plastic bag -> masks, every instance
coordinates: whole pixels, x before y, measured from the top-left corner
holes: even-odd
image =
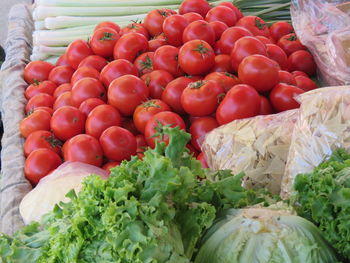
[[[266,188],[277,195],[280,191],[280,185],[284,171],[291,139],[293,128],[298,115],[298,110],[292,110],[272,115],[259,116],[248,119],[237,120],[218,128],[207,134],[202,145],[202,150],[206,157],[209,167],[214,170],[225,169],[230,169],[236,174],[244,171],[246,175],[242,184],[248,188]]]
[[[303,94],[297,99],[301,102],[300,113],[294,129],[285,172],[282,182],[282,189],[281,193],[282,197],[288,197],[292,191],[294,180],[297,174],[310,172],[323,161],[332,154],[336,148],[343,147],[350,150],[350,86],[344,86],[342,87],[333,87],[318,89]]]

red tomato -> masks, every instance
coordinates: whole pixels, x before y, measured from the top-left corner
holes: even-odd
[[[223,88],[224,92],[228,92],[232,87],[238,84],[241,84],[241,82],[235,75],[225,72],[212,72],[205,77],[204,80],[213,80]]]
[[[97,55],[108,58],[109,57],[113,56],[113,50],[116,43],[119,40],[120,36],[118,32],[113,29],[106,27],[102,28],[100,28],[94,31],[94,32],[90,40],[90,45],[93,52]]]
[[[180,15],[173,15],[168,17],[164,20],[163,27],[163,31],[167,39],[168,43],[174,46],[179,46],[183,43],[182,40],[183,31],[188,25],[189,24],[185,17],[184,17]]]
[[[163,33],[150,40],[149,41],[149,51],[154,52],[160,47],[168,44],[167,39],[166,41],[165,36]]]
[[[143,35],[147,38],[145,39],[149,39],[149,34],[147,30],[144,26],[143,24],[137,23],[133,22],[135,23],[132,23],[121,29],[120,34],[121,36],[130,33],[138,33]]]
[[[106,103],[100,99],[96,98],[89,98],[81,103],[79,109],[82,113],[83,112],[87,117],[91,111],[95,108],[100,105],[104,105]]]
[[[223,34],[224,31],[228,29],[228,27],[225,23],[218,21],[212,21],[214,22],[210,22],[209,24],[213,29],[215,33],[215,39],[218,40],[220,39],[222,34]]]
[[[96,69],[89,67],[81,67],[77,69],[72,76],[71,80],[71,84],[73,85],[79,80],[85,78],[93,78],[99,80],[100,74]]]
[[[176,13],[175,11],[168,9],[156,9],[154,10],[149,12],[145,18],[144,21],[144,25],[146,29],[147,29],[151,36],[155,36],[161,34],[163,31],[162,27],[163,25],[164,20],[168,17]]]
[[[237,19],[238,20],[242,18],[243,16],[243,15],[239,9],[231,2],[222,2],[218,5],[221,6],[225,6],[230,8],[235,12]]]
[[[266,97],[262,96],[260,96],[260,110],[259,115],[266,115],[273,114],[273,109],[270,102],[269,101]]]
[[[43,110],[47,112],[51,115],[52,115],[54,111],[52,110],[54,109],[45,106],[41,106],[36,108],[35,107],[34,112],[38,110]]]
[[[222,6],[217,6],[208,11],[207,15],[206,15],[205,19],[207,22],[220,21],[224,23],[229,27],[234,26],[238,20],[235,12],[231,8],[221,5]]]
[[[203,169],[204,168],[209,168],[209,167],[206,160],[204,155],[202,151],[197,157],[197,159],[201,164]]]
[[[108,103],[116,108],[120,111],[122,115],[126,116],[130,116],[134,113],[135,108],[149,97],[149,90],[145,83],[139,78],[132,75],[126,75],[114,80],[111,84],[108,90]]]
[[[162,95],[163,91],[169,82],[173,80],[174,78],[171,74],[164,70],[155,70],[142,76],[141,78],[145,83],[148,87],[150,92],[150,97],[154,99],[160,99]]]
[[[73,86],[69,83],[64,83],[66,84],[62,84],[56,88],[53,94],[53,96],[56,100],[61,94],[63,94],[64,92],[71,91],[72,87]]]
[[[187,144],[186,147],[189,152],[189,156],[190,155],[195,158],[198,156],[198,152],[195,148],[195,147],[190,144]]]
[[[187,23],[192,23],[192,22],[200,20],[204,20],[203,15],[202,17],[199,13],[193,12],[188,12],[190,13],[183,14],[183,17],[189,22]]]
[[[28,99],[29,99],[36,95],[41,93],[45,93],[49,95],[53,95],[54,92],[57,87],[57,86],[54,82],[50,81],[42,81],[44,82],[34,83],[28,86],[24,94],[27,100]]]
[[[262,36],[269,37],[269,35],[270,35],[268,26],[264,21],[264,20],[256,16],[245,16],[243,17],[237,21],[236,26],[241,26],[246,28],[255,36],[261,35]]]
[[[201,80],[196,82],[190,83],[184,90],[181,96],[181,104],[185,111],[189,114],[193,116],[207,116],[215,112],[219,104],[219,96],[224,93],[224,89],[216,82],[212,80]]]
[[[274,61],[264,56],[260,55],[253,55],[245,58],[242,62],[239,67],[238,72],[238,76],[242,83],[250,85],[254,87],[257,91],[262,92],[267,91],[273,88],[278,82],[279,76],[278,72],[280,69],[279,65]]]
[[[277,41],[282,37],[286,35],[294,32],[294,30],[292,26],[287,22],[283,21],[279,21],[272,24],[269,30],[270,32],[271,37],[276,41]]]
[[[105,156],[110,159],[118,161],[129,160],[131,156],[136,154],[137,145],[135,136],[129,131],[123,128],[115,126],[112,126],[105,130],[102,134],[99,140],[103,150]]]
[[[191,144],[198,150],[201,151],[201,147],[200,146],[204,140],[205,135],[211,131],[219,126],[215,118],[211,117],[202,117],[195,120],[190,127],[191,140]]]
[[[294,52],[300,50],[304,50],[307,48],[303,45],[302,45],[300,41],[297,37],[295,33],[291,33],[280,38],[277,44],[279,46],[284,50],[287,55],[288,56]]]
[[[80,162],[101,167],[103,160],[103,152],[101,146],[99,142],[95,137],[85,134],[80,134],[75,136],[66,142],[63,148],[64,157],[65,161]]]
[[[25,162],[24,169],[25,176],[30,182],[34,187],[40,180],[40,179],[44,177],[59,166],[62,162],[60,156],[56,153],[48,149],[42,148],[44,149],[38,149],[32,152],[28,157]]]
[[[215,55],[217,55],[222,54],[221,47],[221,41],[216,41],[213,48]]]
[[[253,36],[253,34],[247,29],[243,27],[239,27],[235,26],[236,27],[231,27],[224,31],[220,39],[220,49],[223,54],[231,54],[233,48],[237,40],[243,37],[248,36]]]
[[[104,85],[107,89],[108,88],[111,82],[115,79],[121,76],[130,74],[133,75],[138,76],[138,72],[136,67],[129,61],[124,59],[119,59],[111,62],[104,67],[101,72],[100,76],[100,80]]]
[[[78,109],[71,106],[63,106],[54,112],[50,122],[51,128],[56,137],[62,141],[66,141],[74,136],[84,132],[86,116]]]
[[[118,25],[113,22],[108,21],[105,21],[101,22],[97,25],[96,26],[94,30],[95,31],[101,28],[110,28],[114,30],[119,33],[120,32],[120,28],[119,25]]]
[[[154,58],[154,69],[159,70],[164,70],[170,73],[172,76],[177,77],[183,75],[183,72],[179,65],[178,60],[179,53],[179,49],[175,47],[168,45],[166,45],[159,48],[155,51]]]
[[[139,132],[136,127],[134,123],[132,118],[125,118],[125,116],[122,120],[122,122],[121,127],[126,129],[136,136],[137,134],[138,136]]]
[[[24,79],[28,84],[32,84],[32,83],[44,81],[49,79],[49,74],[54,67],[55,66],[50,63],[42,61],[33,61],[26,65],[26,66],[24,70]]]
[[[294,77],[301,76],[309,77],[305,72],[299,71],[294,71],[292,72],[291,72]]]
[[[206,0],[184,0],[181,4],[179,8],[179,13],[182,15],[190,12],[194,12],[199,14],[203,17],[205,17],[208,12],[211,8],[209,4]]]
[[[55,66],[70,66],[69,61],[68,63],[67,55],[65,52],[64,54],[60,56],[58,60],[56,62]]]
[[[53,110],[55,111],[60,108],[64,106],[73,106],[72,99],[72,92],[70,91],[68,91],[61,94],[61,95],[57,97],[55,101],[53,106]]]
[[[137,107],[134,112],[133,116],[133,120],[137,130],[143,134],[145,129],[146,124],[149,119],[156,114],[160,112],[166,111],[170,111],[170,107],[164,102],[160,100],[156,99],[154,99],[143,103],[138,106]]]
[[[315,89],[319,88],[318,87],[314,81],[307,77],[303,76],[298,76],[296,77],[295,78],[296,82],[296,86],[301,89],[305,91],[309,91]]]
[[[186,73],[190,75],[198,75],[203,74],[209,72],[212,67],[214,66],[215,62],[215,55],[213,50],[209,44],[204,41],[200,40],[193,40],[184,44],[180,49],[178,59],[179,64]]]
[[[278,83],[272,90],[270,94],[270,100],[274,109],[278,112],[299,108],[300,104],[296,101],[295,101],[294,97],[300,94],[304,93],[304,91],[298,87],[282,83]]]
[[[52,70],[49,75],[49,80],[53,82],[58,85],[64,84],[66,83],[70,83],[71,78],[74,73],[74,69],[72,67],[68,66],[58,66],[53,69]]]
[[[279,83],[283,83],[296,86],[296,82],[294,76],[290,73],[286,71],[282,70],[281,70],[277,73],[279,73]]]
[[[83,59],[79,64],[78,68],[84,67],[88,67],[96,69],[99,73],[107,64],[108,63],[106,59],[100,56],[95,55],[91,55]]]
[[[106,91],[102,84],[99,80],[92,78],[83,78],[75,83],[72,88],[72,100],[73,106],[77,107],[78,108],[82,102],[89,98],[98,98],[105,101],[106,99]]]
[[[185,43],[194,40],[202,40],[208,43],[209,45],[214,46],[216,37],[216,34],[214,30],[210,25],[209,23],[205,21],[199,20],[200,21],[195,21],[191,23],[187,26],[183,32],[183,36],[182,37],[183,43]]]
[[[210,70],[213,72],[232,72],[232,68],[230,55],[224,54],[219,55],[215,56],[215,63],[212,69]]]
[[[72,68],[77,69],[80,62],[85,58],[91,55],[93,55],[93,52],[87,42],[83,40],[76,40],[69,44],[69,45],[66,51],[67,57],[67,59],[69,63]]]
[[[160,137],[157,133],[158,133],[160,125],[161,126],[170,125],[170,127],[174,127],[178,126],[181,129],[185,130],[186,127],[184,122],[182,118],[177,114],[173,112],[168,111],[164,111],[156,114],[150,119],[148,121],[145,128],[145,138],[147,142],[148,145],[152,148],[154,148],[156,144],[156,140],[164,142],[168,145],[169,139],[168,135],[164,135]]]
[[[295,70],[304,72],[308,74],[308,76],[314,76],[316,72],[316,64],[312,56],[308,51],[304,50],[300,50],[293,52],[288,58],[288,70],[291,71],[295,71]]]
[[[61,142],[52,134],[54,133],[44,130],[39,130],[32,133],[27,137],[25,142],[24,145],[24,153],[26,157],[32,152],[35,150],[44,148],[52,151],[60,155],[61,151]]]
[[[238,68],[243,59],[251,55],[258,54],[262,55],[267,56],[267,52],[266,47],[262,42],[254,37],[247,36],[241,38],[237,40],[231,53],[231,57],[232,67],[235,72],[238,72]]]
[[[240,84],[229,90],[224,99],[219,106],[216,112],[216,119],[220,125],[228,123],[234,120],[253,117],[259,114],[260,108],[260,97],[256,90],[252,87],[248,85]]]
[[[34,109],[38,107],[43,106],[47,107],[52,108],[53,104],[54,104],[54,100],[53,96],[49,95],[45,93],[40,93],[30,98],[25,108],[25,112],[27,113],[34,110]]]
[[[283,70],[287,69],[287,65],[288,65],[287,61],[288,59],[286,53],[278,46],[274,44],[266,44],[267,54],[268,57],[273,60],[276,61]]]
[[[125,59],[131,61],[129,62],[134,62],[134,61],[138,55],[148,50],[148,42],[147,38],[143,35],[138,33],[128,33],[130,34],[123,35],[116,43],[114,47],[113,55],[114,59]]]
[[[120,162],[114,161],[110,161],[112,162],[109,162],[103,165],[102,168],[103,169],[109,173],[109,174],[111,173],[111,169],[115,167],[120,165]]]
[[[135,67],[137,68],[140,76],[153,71],[153,64],[154,52],[146,52],[137,57],[134,62]]]
[[[256,38],[260,40],[260,41],[266,45],[267,44],[273,44],[273,42],[271,41],[272,40],[264,36],[256,36]]]
[[[140,134],[138,135],[136,135],[137,148],[140,149],[145,150],[148,146],[145,138],[144,135]]]
[[[40,130],[44,130],[48,131],[50,130],[50,126],[51,114],[44,110],[36,110],[28,116],[21,120],[20,125],[20,132],[22,136],[26,138],[27,137],[33,132]]]

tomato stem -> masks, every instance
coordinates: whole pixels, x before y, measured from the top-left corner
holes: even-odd
[[[291,36],[287,38],[287,40],[292,41],[296,41],[298,39],[296,35],[294,34],[295,35],[291,35]]]
[[[188,85],[189,88],[194,89],[198,89],[200,88],[208,82],[205,80],[198,80],[200,81],[193,82],[189,84]]]
[[[141,105],[145,108],[153,107],[156,108],[161,108],[160,105],[157,104],[153,101],[155,100],[150,100],[145,102]]]
[[[257,17],[255,20],[255,24],[258,29],[261,30],[265,29],[267,26],[267,24],[265,23]]]
[[[99,40],[101,41],[108,40],[115,40],[115,38],[113,38],[114,34],[109,32],[104,32],[103,38],[102,36]]]

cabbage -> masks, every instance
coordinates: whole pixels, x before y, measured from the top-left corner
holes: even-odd
[[[202,239],[202,244],[194,262],[197,263],[334,263],[338,261],[334,251],[321,235],[320,231],[310,222],[285,210],[276,210],[271,207],[269,208],[264,208],[230,209],[211,227]]]

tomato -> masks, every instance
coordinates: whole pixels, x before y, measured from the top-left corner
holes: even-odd
[[[44,110],[36,110],[28,116],[21,120],[20,125],[20,132],[22,136],[26,138],[27,137],[33,132],[40,130],[44,130],[48,131],[50,130],[50,126],[51,114]]]
[[[52,110],[54,109],[45,106],[42,106],[35,108],[33,112],[40,110],[46,111],[47,112],[51,115],[52,115],[54,111]]]
[[[279,83],[283,83],[291,85],[295,85],[296,87],[296,82],[294,76],[289,72],[282,70],[281,70],[277,73],[279,73]]]
[[[177,77],[183,75],[183,72],[179,65],[178,61],[179,49],[175,47],[168,45],[166,45],[159,48],[155,51],[154,58],[154,69],[157,70],[164,70],[170,73],[172,76]]]
[[[56,62],[55,66],[70,66],[69,61],[68,63],[67,55],[65,52],[64,54],[60,56],[58,60]]]
[[[48,149],[42,148],[43,149],[38,149],[32,152],[31,153],[26,160],[24,166],[24,170],[25,176],[30,182],[34,186],[44,177],[59,166],[62,162],[60,156],[56,153]]]
[[[114,30],[118,33],[120,32],[120,27],[116,23],[109,21],[105,21],[101,22],[97,25],[96,26],[94,30],[95,31],[101,28],[110,28]]]
[[[72,42],[71,42],[68,47],[66,51],[67,57],[67,59],[69,63],[72,68],[77,69],[80,62],[85,58],[91,55],[94,55],[92,50],[87,42],[83,40],[76,40]]]
[[[212,72],[205,77],[204,80],[213,80],[223,88],[224,92],[227,92],[234,86],[241,83],[241,82],[235,75],[225,72]]]
[[[71,106],[63,106],[55,111],[51,119],[50,125],[53,132],[56,137],[62,141],[66,141],[74,136],[84,132],[86,116],[78,109]]]
[[[196,119],[191,125],[189,131],[191,135],[191,143],[197,150],[201,151],[201,147],[200,146],[204,140],[205,135],[211,131],[219,126],[219,125],[215,118],[211,117],[203,117]]]
[[[136,135],[137,148],[140,149],[145,150],[148,146],[145,138],[144,135],[140,134],[138,135]]]
[[[277,44],[279,46],[284,50],[287,55],[288,56],[292,54],[294,52],[300,50],[305,50],[306,48],[305,46],[301,44],[300,40],[298,38],[295,33],[290,33],[292,34],[288,34],[280,38]]]
[[[93,78],[99,80],[100,73],[95,69],[90,67],[81,67],[77,69],[72,76],[71,80],[71,84],[73,85],[79,80],[85,78]]]
[[[219,96],[224,93],[224,89],[216,82],[212,80],[201,80],[196,82],[190,83],[184,90],[181,96],[181,104],[185,111],[189,114],[195,116],[206,116],[214,113],[217,108],[219,104]]]
[[[296,71],[294,70],[301,71],[307,73],[308,76],[314,76],[316,72],[316,64],[312,56],[308,51],[304,50],[300,50],[292,53],[288,58],[288,70],[291,71]]]
[[[278,63],[264,56],[260,55],[253,55],[245,58],[240,65],[238,71],[238,76],[242,83],[250,85],[254,87],[257,91],[262,92],[267,91],[271,89],[278,83],[279,77],[278,71],[280,70]]]
[[[153,71],[153,64],[154,52],[146,52],[137,57],[134,62],[135,67],[137,68],[140,76],[145,75],[143,74],[149,73]]]
[[[236,27],[231,27],[224,31],[220,39],[220,48],[223,54],[231,54],[233,48],[237,40],[243,37],[248,36],[253,36],[253,34],[247,29],[243,27],[239,27],[235,26]]]
[[[125,116],[122,120],[121,128],[122,127],[126,129],[136,136],[137,134],[138,136],[139,132],[136,127],[134,123],[132,118],[125,118]]]
[[[210,22],[209,24],[213,29],[215,33],[215,40],[219,40],[224,31],[228,29],[228,27],[225,23],[218,21],[212,21],[214,22]]]
[[[148,87],[150,92],[150,97],[154,99],[160,99],[162,95],[163,91],[169,82],[173,80],[174,78],[171,74],[164,70],[155,70],[142,76],[141,78],[145,83]]]
[[[170,16],[176,13],[175,11],[168,9],[157,9],[150,11],[146,16],[144,20],[144,27],[147,29],[151,36],[155,36],[161,34],[163,31],[162,27],[165,19]]]
[[[80,162],[101,167],[103,160],[103,151],[101,146],[99,142],[95,137],[85,134],[80,134],[75,136],[66,142],[63,148],[64,157],[65,161]]]
[[[264,36],[256,36],[256,38],[260,40],[260,41],[266,45],[267,44],[273,44],[273,42],[271,41],[272,40]]]
[[[294,77],[301,76],[303,76],[308,77],[308,76],[305,72],[299,71],[293,71],[291,72]]]
[[[270,94],[270,100],[274,109],[278,112],[299,108],[299,103],[293,98],[297,95],[304,93],[305,92],[301,89],[295,86],[282,83],[278,83],[272,90]]]
[[[183,32],[182,39],[184,44],[185,43],[194,40],[202,40],[206,42],[211,46],[215,45],[216,34],[214,30],[210,25],[209,23],[205,21],[199,20],[200,21],[195,21],[191,23],[187,26]]]
[[[206,160],[204,155],[202,151],[197,157],[197,159],[201,164],[203,169],[204,168],[209,168],[209,167]]]
[[[209,72],[212,67],[214,66],[215,62],[215,55],[213,50],[209,44],[204,41],[200,40],[193,40],[184,44],[180,49],[178,58],[179,64],[186,73],[190,75],[198,75],[203,74]]]
[[[124,59],[119,59],[111,62],[105,66],[102,70],[100,74],[100,80],[104,85],[107,89],[108,88],[111,82],[115,79],[121,76],[130,74],[133,75],[138,76],[138,72],[136,67],[129,61]]]
[[[103,85],[99,80],[92,78],[83,78],[75,83],[72,88],[72,100],[73,106],[77,107],[78,108],[82,102],[89,98],[98,98],[102,100],[106,100],[106,91]]]
[[[281,68],[281,69],[286,70],[287,68],[288,63],[287,62],[288,59],[286,53],[278,46],[274,44],[266,44],[267,54],[268,57],[273,60],[277,62]]]
[[[260,97],[256,90],[252,87],[248,85],[243,84],[239,84],[229,90],[224,99],[219,106],[216,112],[216,119],[220,125],[226,124],[234,120],[253,117],[259,114],[260,108]]]
[[[192,22],[200,20],[204,20],[203,16],[202,16],[198,13],[192,12],[188,12],[190,13],[183,14],[183,17],[189,22],[187,23],[192,23]]]
[[[26,90],[24,94],[27,100],[28,99],[29,99],[36,95],[41,93],[45,93],[49,95],[53,95],[54,92],[57,87],[57,86],[54,82],[50,81],[42,81],[44,82],[34,83],[29,85]]]
[[[102,168],[103,169],[109,173],[109,174],[111,173],[111,169],[115,167],[120,165],[120,162],[114,161],[110,161],[112,162],[109,162],[103,165]]]
[[[63,93],[59,96],[58,96],[54,103],[53,108],[54,112],[55,111],[60,108],[64,106],[74,106],[72,102],[72,92],[70,91],[68,91]]]
[[[73,75],[75,71],[72,67],[68,66],[58,66],[53,69],[52,70],[49,75],[49,80],[53,82],[58,85],[64,84],[66,83],[70,83],[72,75]]]
[[[235,12],[237,19],[238,20],[242,18],[243,16],[243,15],[239,9],[231,2],[222,2],[218,5],[221,6],[225,6],[230,8]]]
[[[29,63],[25,66],[24,73],[24,79],[28,84],[32,84],[32,83],[44,81],[49,79],[49,74],[54,67],[55,66],[50,63],[42,61],[33,61]]]
[[[231,57],[232,67],[235,72],[238,72],[238,68],[243,59],[251,55],[258,54],[262,55],[267,56],[267,52],[266,47],[262,42],[254,37],[247,36],[241,38],[237,40],[231,53]]]
[[[207,16],[206,14],[205,20],[208,22],[219,21],[224,23],[229,27],[234,26],[238,20],[235,12],[231,8],[221,5],[222,6],[217,6],[208,11]]]
[[[263,96],[260,96],[260,108],[259,115],[266,115],[273,114],[273,109],[271,104],[267,98]]]
[[[149,41],[149,51],[152,52],[156,51],[159,47],[163,46],[168,44],[168,43],[165,37],[164,33],[163,33],[159,35],[150,40]]]
[[[199,14],[203,17],[205,17],[208,12],[211,8],[209,4],[206,0],[184,0],[181,4],[179,8],[179,13],[182,15],[190,12],[194,12]]]
[[[223,54],[215,56],[215,63],[212,69],[210,70],[213,72],[232,72],[232,70],[231,59],[229,55],[225,54]]]
[[[104,105],[106,103],[100,99],[96,98],[89,98],[81,103],[79,107],[79,110],[85,114],[87,117],[91,111],[95,108],[100,105]]]
[[[64,83],[66,84],[62,84],[56,88],[53,94],[53,96],[56,100],[61,94],[63,94],[64,92],[71,91],[72,87],[73,86],[69,83]]]
[[[116,43],[114,47],[113,55],[114,59],[125,59],[131,61],[129,62],[134,62],[134,61],[138,55],[147,51],[148,49],[148,42],[147,38],[143,35],[138,33],[128,33],[130,34],[123,35]]]
[[[30,98],[25,108],[25,112],[27,113],[34,110],[34,109],[38,107],[43,106],[47,107],[52,108],[53,104],[54,104],[54,100],[53,96],[49,95],[45,93],[40,93]]]
[[[108,90],[108,103],[116,108],[120,111],[122,115],[127,116],[131,116],[137,106],[147,99],[149,95],[149,89],[143,81],[139,78],[132,75],[126,75],[114,80],[111,84]]]
[[[145,128],[145,138],[147,142],[148,145],[152,148],[154,148],[156,144],[156,141],[166,142],[164,143],[168,144],[169,140],[169,139],[168,135],[162,135],[161,138],[158,134],[160,127],[161,126],[170,125],[170,127],[174,127],[178,126],[180,129],[185,130],[186,127],[184,122],[182,118],[177,114],[173,112],[168,111],[164,111],[156,114],[150,119],[148,121]]]
[[[184,17],[180,15],[173,15],[168,17],[164,20],[163,27],[163,31],[168,43],[174,46],[179,46],[183,43],[182,40],[183,31],[187,26],[189,24],[185,17]]]
[[[236,26],[241,26],[246,28],[255,36],[261,35],[262,36],[269,37],[269,35],[270,35],[268,26],[263,19],[260,18],[256,16],[245,16],[243,17],[237,21]]]
[[[215,55],[217,55],[222,54],[221,47],[221,41],[216,41],[213,48]]]
[[[319,88],[318,87],[314,81],[307,77],[303,76],[297,76],[296,78],[295,76],[296,86],[299,88],[305,91],[309,91],[315,89]]]
[[[145,39],[149,39],[149,34],[147,30],[144,26],[144,25],[139,23],[133,22],[135,23],[132,23],[123,28],[122,29],[120,33],[121,37],[122,36],[129,33],[138,33],[143,35],[147,38]]]
[[[97,55],[107,58],[113,56],[113,50],[116,43],[119,40],[120,36],[118,32],[113,29],[105,27],[104,28],[100,28],[94,31],[90,40],[90,45],[93,52]]]
[[[286,35],[294,32],[294,30],[292,26],[287,22],[283,21],[279,21],[272,24],[269,30],[270,32],[271,37],[276,41],[277,41],[282,37]]]
[[[88,67],[96,69],[99,73],[107,64],[108,63],[106,59],[100,56],[95,55],[91,55],[83,59],[79,64],[78,69],[82,67]]]
[[[25,142],[24,145],[24,153],[26,157],[32,152],[35,150],[44,148],[52,151],[60,155],[61,151],[61,142],[52,134],[54,133],[44,130],[39,130],[32,133],[27,137]]]

